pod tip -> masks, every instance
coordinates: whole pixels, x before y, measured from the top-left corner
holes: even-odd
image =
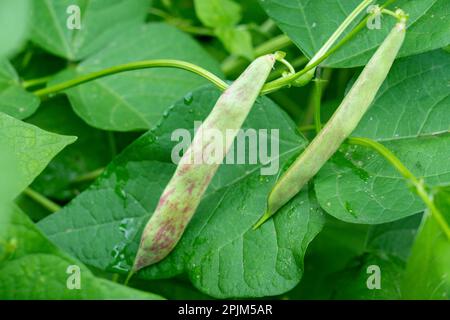
[[[266,212],[258,221],[253,227],[253,230],[255,230],[257,229],[267,221],[272,215],[269,211],[266,211]]]

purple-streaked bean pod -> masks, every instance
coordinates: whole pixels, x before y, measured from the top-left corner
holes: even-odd
[[[331,157],[338,149],[343,142],[354,130],[372,103],[379,89],[383,83],[404,41],[406,28],[406,19],[402,18],[395,26],[370,60],[332,117],[311,143],[282,176],[271,191],[268,198],[267,211],[254,227],[256,228],[261,225],[297,194]]]
[[[233,143],[234,139],[250,111],[274,65],[275,61],[280,58],[277,53],[263,56],[255,60],[229,88],[225,90],[216,103],[212,111],[197,131],[190,146],[181,159],[173,176],[163,192],[155,211],[145,227],[132,271],[135,272],[147,266],[157,263],[168,255],[175,247],[196,210],[210,182]],[[217,152],[216,144],[218,136],[221,142],[219,149],[223,152]]]

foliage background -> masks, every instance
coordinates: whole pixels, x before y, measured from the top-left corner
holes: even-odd
[[[167,259],[140,272],[126,287],[122,285],[136,252],[140,234],[174,168],[169,155],[174,144],[169,137],[176,128],[193,129],[193,122],[205,118],[221,93],[199,77],[176,69],[146,69],[113,75],[66,90],[63,94],[39,95],[40,90],[87,73],[128,62],[153,59],[177,59],[192,62],[227,80],[233,80],[255,56],[278,50],[287,51],[287,58],[299,71],[360,1],[356,0],[247,0],[238,2],[229,0],[46,0],[7,0],[0,2],[0,161],[2,214],[0,218],[0,299],[67,299],[164,298],[173,299],[240,298],[327,299],[448,299],[450,295],[450,243],[400,174],[374,151],[346,144],[322,169],[315,180],[257,232],[250,229],[264,210],[265,200],[277,177],[262,177],[256,165],[222,166],[179,245]],[[450,130],[450,2],[446,0],[392,0],[391,8],[400,7],[410,14],[407,38],[399,56],[371,108],[352,136],[372,138],[389,148],[416,176],[425,181],[449,224]],[[363,30],[322,64],[315,81],[304,87],[284,89],[258,100],[243,128],[280,129],[280,162],[285,169],[314,136],[314,109],[321,99],[321,118],[324,123],[336,109],[352,82],[395,22],[393,18],[384,15],[381,30]],[[67,264],[81,266],[83,290],[66,290]],[[82,30],[68,30],[66,8],[75,2],[82,10]],[[379,265],[382,271],[382,290],[367,290],[366,282],[369,265]],[[280,75],[284,68],[278,67],[273,76]]]

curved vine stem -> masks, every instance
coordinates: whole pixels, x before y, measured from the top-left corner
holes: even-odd
[[[196,74],[205,78],[222,90],[225,90],[228,86],[228,84],[218,77],[209,71],[191,63],[183,61],[162,59],[160,60],[150,60],[133,62],[111,67],[84,75],[78,77],[40,90],[34,91],[34,94],[41,98],[49,95],[54,94],[78,85],[94,80],[107,76],[123,72],[142,69],[153,68],[162,68],[162,67],[182,69]]]
[[[207,70],[188,62],[177,60],[160,59],[162,60],[150,60],[134,62],[115,66],[91,73],[45,88],[32,92],[36,95],[41,98],[49,95],[54,94],[78,85],[97,79],[110,75],[128,71],[150,68],[162,68],[162,67],[182,69],[196,74],[205,78],[222,90],[228,89],[228,84],[217,76]],[[357,33],[363,29],[371,15],[369,15],[362,21],[338,43],[319,58],[315,62],[308,65],[302,70],[296,73],[285,76],[271,82],[265,84],[261,92],[262,95],[271,93],[289,85],[297,79],[311,70],[315,68],[354,37]],[[389,0],[380,8],[384,8],[397,0]]]
[[[333,47],[330,49],[313,63],[309,64],[303,69],[295,74],[280,78],[271,82],[267,83],[262,90],[262,94],[267,94],[275,91],[284,87],[288,86],[303,75],[317,67],[319,65],[348,42],[352,39],[366,26],[368,19],[372,17],[372,15],[369,15],[361,21],[358,25]],[[380,7],[384,8],[395,2],[397,0],[389,0]]]
[[[30,188],[28,188],[23,191],[23,193],[49,211],[53,213],[58,211],[61,210],[61,207],[41,194],[35,191]]]
[[[415,190],[418,195],[426,205],[433,216],[440,226],[441,228],[450,241],[450,227],[447,223],[443,215],[435,205],[431,197],[428,193],[425,186],[423,181],[414,176],[414,174],[407,168],[404,165],[391,151],[381,144],[377,142],[370,139],[364,138],[349,138],[348,140],[349,144],[358,145],[370,148],[376,151],[381,155],[407,180],[414,186]]]

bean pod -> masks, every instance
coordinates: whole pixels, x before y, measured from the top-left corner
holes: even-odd
[[[153,215],[144,229],[139,248],[132,271],[135,272],[146,266],[157,263],[168,255],[179,241],[186,227],[197,209],[202,197],[222,160],[229,150],[238,132],[251,109],[278,57],[278,54],[269,54],[256,59],[244,72],[219,98],[210,114],[197,131],[192,143],[180,161],[174,174],[164,191]],[[223,138],[223,152],[218,155],[210,151],[217,138],[216,132],[220,132]],[[235,134],[230,136],[230,132]]]
[[[368,63],[332,117],[306,149],[279,180],[270,193],[268,200],[267,211],[254,227],[257,228],[273,215],[302,189],[338,149],[343,142],[354,130],[372,103],[378,91],[385,79],[403,43],[405,37],[406,23],[405,19],[400,19]]]

